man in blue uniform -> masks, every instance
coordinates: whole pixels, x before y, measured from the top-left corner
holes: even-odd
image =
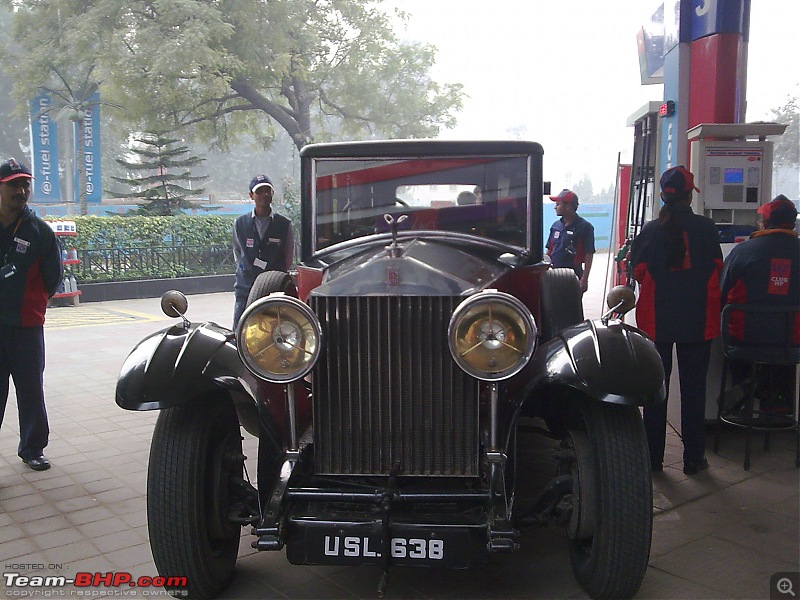
[[[272,206],[274,188],[269,178],[265,175],[257,175],[251,181],[249,187],[249,195],[254,204],[253,210],[238,217],[234,223],[232,235],[233,256],[237,264],[235,284],[235,302],[233,320],[234,330],[245,308],[250,290],[256,278],[260,273],[268,271],[288,271],[293,263],[294,253],[294,239],[290,220],[274,212]]]
[[[9,377],[13,378],[16,394],[20,427],[19,457],[33,470],[42,471],[51,467],[43,452],[49,441],[49,428],[43,389],[43,375],[45,360],[45,350],[43,326],[48,300],[56,291],[63,276],[60,247],[53,230],[26,205],[30,195],[32,174],[27,167],[12,158],[0,164],[0,426],[2,422],[10,388]]]
[[[590,222],[577,215],[578,197],[574,192],[568,189],[564,189],[556,196],[550,196],[551,200],[555,202],[555,211],[560,218],[552,224],[546,246],[548,254],[554,267],[572,268],[579,279],[581,291],[585,293],[588,288],[588,280],[595,250],[594,229]]]

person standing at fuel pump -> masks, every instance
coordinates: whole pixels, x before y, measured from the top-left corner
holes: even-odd
[[[555,202],[555,212],[560,218],[551,226],[548,240],[546,246],[546,253],[550,257],[552,265],[559,268],[572,268],[579,279],[582,294],[588,290],[588,280],[592,265],[595,249],[594,226],[576,213],[579,204],[578,197],[574,192],[568,189],[564,189],[556,196],[550,196],[551,200]]]
[[[56,291],[63,277],[60,245],[49,225],[38,217],[27,205],[30,194],[32,174],[27,167],[12,158],[0,164],[0,426],[2,422],[10,389],[9,378],[13,379],[16,393],[20,431],[18,455],[31,469],[42,472],[52,466],[42,452],[49,442],[49,427],[43,388],[43,375],[45,363],[44,321],[48,300]]]
[[[294,238],[290,220],[274,212],[272,208],[274,189],[270,179],[265,175],[257,175],[251,181],[249,187],[249,195],[254,204],[253,210],[238,217],[234,222],[232,234],[232,243],[234,258],[237,265],[235,280],[235,302],[233,320],[234,330],[245,309],[250,290],[257,276],[264,271],[288,271],[293,263],[294,255]]]
[[[719,307],[720,296],[719,279],[723,262],[717,229],[712,219],[693,213],[691,208],[692,192],[700,190],[695,186],[693,174],[681,165],[665,170],[660,179],[662,206],[657,220],[647,222],[632,243],[630,260],[635,280],[639,283],[639,296],[636,307],[636,325],[652,338],[661,357],[667,386],[672,372],[672,350],[675,345],[679,371],[684,473],[693,475],[708,467],[705,455],[705,429],[706,381],[712,341],[720,332]],[[666,434],[667,399],[664,403],[645,408],[643,417],[648,441],[652,471],[662,471]]]

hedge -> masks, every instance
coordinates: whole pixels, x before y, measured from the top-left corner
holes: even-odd
[[[208,215],[154,216],[92,216],[69,217],[76,223],[77,235],[64,245],[82,250],[161,247],[165,246],[182,247],[230,245],[233,217]],[[67,220],[55,218],[44,218],[48,221]]]

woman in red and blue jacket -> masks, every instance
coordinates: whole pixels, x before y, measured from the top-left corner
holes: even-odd
[[[722,264],[722,256],[717,229],[712,219],[693,213],[691,207],[692,191],[697,190],[692,173],[681,165],[663,172],[660,182],[663,204],[657,220],[646,223],[632,244],[630,259],[635,279],[639,284],[639,296],[636,308],[636,325],[652,338],[661,357],[667,383],[672,372],[672,347],[676,349],[679,370],[684,471],[691,476],[708,467],[705,455],[705,430],[706,381],[712,340],[720,334],[719,307],[719,277]],[[666,434],[666,402],[644,409],[644,422],[648,440],[652,470],[662,471]]]

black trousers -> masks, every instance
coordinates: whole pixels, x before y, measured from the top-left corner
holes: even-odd
[[[20,441],[17,452],[20,458],[27,460],[40,456],[48,443],[49,435],[49,428],[43,392],[43,373],[45,364],[44,327],[23,327],[0,325],[0,427],[2,424],[10,388],[10,378],[13,382],[16,392],[20,431]]]
[[[683,461],[700,462],[705,456],[705,425],[706,381],[710,357],[711,340],[701,342],[683,343],[675,343],[677,357],[680,387],[681,416],[681,432],[684,446]],[[663,462],[666,437],[667,404],[669,396],[665,402],[644,409],[643,418],[652,462]],[[672,343],[655,343],[661,358],[665,373],[665,380],[668,386],[672,370]]]

